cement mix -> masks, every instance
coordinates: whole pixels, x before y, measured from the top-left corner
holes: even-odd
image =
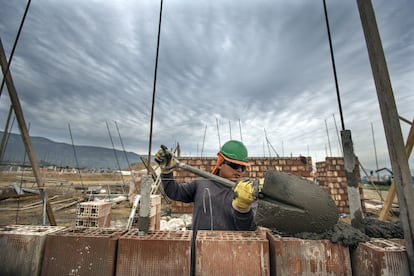
[[[316,240],[327,239],[334,243],[337,243],[354,248],[361,242],[369,241],[372,238],[380,238],[393,239],[391,238],[404,239],[403,230],[400,222],[392,223],[394,222],[386,222],[371,218],[363,218],[360,224],[360,228],[358,229],[345,222],[340,221],[331,228],[322,233],[305,232],[292,234],[289,234],[281,232],[276,229],[272,229],[272,233],[287,237],[294,237],[304,239]]]

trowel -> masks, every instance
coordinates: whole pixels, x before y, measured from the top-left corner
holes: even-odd
[[[290,234],[306,232],[321,233],[332,228],[338,221],[339,217],[338,210],[332,198],[321,187],[306,179],[298,176],[274,170],[268,170],[265,174],[263,187],[260,188],[258,194],[258,206],[256,214],[256,221],[257,225]],[[227,187],[232,188],[237,184],[232,181],[180,162],[179,160],[172,155],[177,167],[216,182]]]

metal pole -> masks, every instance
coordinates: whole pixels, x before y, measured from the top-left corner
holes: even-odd
[[[114,155],[119,172],[120,172],[121,178],[123,185],[123,192],[125,192],[125,182],[122,173],[121,167],[119,161],[114,144],[110,131],[109,126],[107,121],[106,124],[108,133],[111,143],[113,149]]]
[[[206,134],[207,125],[205,125],[204,133],[203,137],[203,141],[201,151],[200,157],[202,157],[203,156],[204,146]]]
[[[336,132],[338,141],[338,143],[340,150],[340,154],[343,155],[343,151],[341,142],[340,137],[340,136],[336,122],[335,116],[333,113],[333,118],[335,125]]]
[[[354,152],[353,144],[351,136],[351,131],[345,129],[344,121],[338,83],[334,56],[332,43],[329,24],[328,14],[325,0],[323,0],[324,11],[328,36],[335,83],[338,104],[342,128],[341,134],[342,142],[342,146],[344,158],[344,164],[347,182],[347,189],[349,204],[351,223],[355,228],[361,228],[359,224],[362,222],[363,215],[359,190],[358,175],[358,170],[359,166],[357,166],[356,159]],[[331,151],[331,149],[329,141],[329,147]],[[329,133],[328,135],[328,142],[329,140]],[[326,119],[325,122],[326,125]]]
[[[217,117],[216,119],[216,123],[218,136],[219,144],[219,151],[221,148],[221,143],[220,138],[219,125]]]
[[[376,148],[375,139],[374,133],[373,124],[371,121],[371,128],[373,143],[375,158],[376,166],[377,176],[377,180],[379,180],[379,175],[378,168],[379,170],[378,161],[377,152]]]
[[[74,156],[76,164],[76,168],[75,168],[78,172],[80,178],[82,189],[84,189],[84,186],[81,171],[80,173],[80,169],[77,155],[76,150],[76,146],[75,148],[74,142],[70,125],[70,123],[68,123],[68,127],[71,140],[73,151],[74,152]],[[92,194],[92,191],[91,192]]]
[[[328,142],[329,147],[330,157],[332,157],[332,152],[330,140],[328,128],[326,118],[325,120],[325,124],[327,136]]]
[[[239,118],[239,125],[240,137],[240,141],[243,142],[242,133],[241,122]]]

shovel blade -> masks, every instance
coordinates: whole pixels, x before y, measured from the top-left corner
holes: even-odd
[[[256,222],[258,225],[290,234],[305,232],[321,233],[333,227],[338,221],[339,217],[338,210],[332,198],[323,189],[312,182],[301,177],[278,171],[270,170],[265,173],[265,179],[263,188],[260,194],[258,207],[256,215]]]

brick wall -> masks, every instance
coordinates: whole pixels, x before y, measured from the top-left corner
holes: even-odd
[[[316,179],[319,184],[325,191],[331,195],[337,206],[339,212],[349,214],[349,206],[347,188],[347,182],[344,165],[344,161],[342,157],[327,157],[325,161],[316,163],[317,178]],[[264,178],[266,170],[274,170],[281,171],[306,178],[313,181],[314,179],[312,168],[312,161],[311,157],[306,157],[301,156],[297,157],[285,157],[275,158],[255,157],[249,158],[250,166],[245,175],[254,178]],[[211,172],[216,163],[216,157],[207,157],[203,158],[197,157],[180,157],[180,162],[187,164],[205,171]],[[192,204],[178,202],[172,201],[171,206],[171,211],[179,213],[192,213]],[[193,179],[199,177],[190,172],[182,170],[175,170],[174,174],[178,182],[189,182]],[[363,192],[361,182],[359,180],[361,198],[363,198]],[[363,211],[366,211],[363,202],[362,202]]]
[[[304,157],[300,156],[298,157],[289,157],[273,158],[255,157],[249,158],[249,163],[251,164],[246,173],[246,176],[253,178],[264,178],[265,172],[268,170],[274,170],[287,172],[292,174],[311,179],[312,169],[312,162],[311,157]],[[216,157],[207,157],[203,158],[197,157],[180,157],[180,162],[181,162],[208,172],[212,171],[216,163]],[[171,201],[171,212],[176,213],[192,213],[192,203],[186,203],[174,201]],[[190,182],[192,179],[200,177],[192,173],[182,170],[174,170],[174,176],[178,182]]]
[[[345,170],[344,165],[344,159],[341,157],[326,157],[325,161],[321,162],[316,162],[317,178],[319,185],[327,192],[331,195],[336,204],[338,208],[339,213],[343,213],[350,214],[349,205],[347,189],[347,182]],[[359,180],[359,187],[361,198],[363,198],[363,194],[362,185],[360,179],[359,170],[357,169],[358,176]],[[362,201],[363,212],[365,208]],[[355,166],[359,166],[358,164]]]
[[[311,178],[312,170],[312,162],[311,157],[300,157],[289,157],[273,158],[255,157],[249,158],[249,163],[251,164],[247,171],[247,176],[254,178],[264,178],[264,175],[267,170],[273,170],[282,171],[307,178]],[[180,157],[180,162],[185,163],[191,166],[201,169],[201,170],[211,172],[216,163],[216,157],[207,157],[203,158],[197,157]],[[188,182],[198,177],[192,173],[182,170],[176,170],[174,174],[178,182]]]

